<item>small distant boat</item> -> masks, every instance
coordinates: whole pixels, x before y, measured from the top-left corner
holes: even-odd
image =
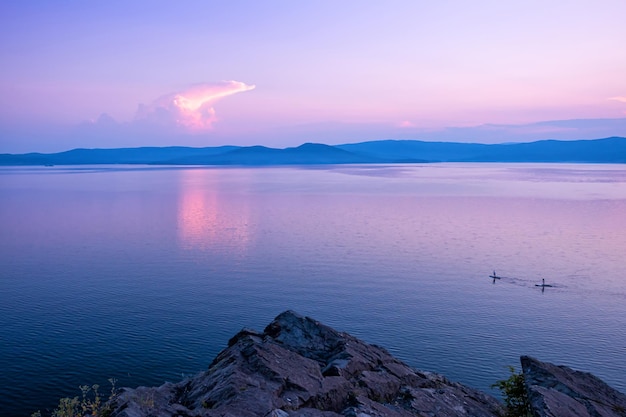
[[[491,278],[495,280],[496,279],[501,279],[501,277],[499,276],[497,276],[496,271],[493,271],[493,274],[489,276]]]
[[[545,279],[542,279],[542,284],[535,284],[536,287],[540,287],[544,288],[549,287],[553,287],[553,285],[547,284],[545,284]]]

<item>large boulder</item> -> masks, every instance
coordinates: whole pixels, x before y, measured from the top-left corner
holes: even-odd
[[[592,374],[575,370],[565,366],[559,366],[537,360],[528,356],[521,356],[521,362],[526,388],[531,406],[535,417],[626,417],[626,395],[614,389]]]
[[[492,397],[434,373],[418,371],[391,356],[385,349],[364,342],[348,334],[339,332],[312,319],[288,311],[279,315],[261,332],[244,329],[230,340],[228,346],[214,360],[207,371],[175,384],[170,383],[154,388],[125,389],[111,404],[113,417],[179,416],[183,417],[204,416],[245,417],[249,416],[296,417],[438,416],[445,417],[462,416],[489,417],[501,415],[502,411],[500,403]]]

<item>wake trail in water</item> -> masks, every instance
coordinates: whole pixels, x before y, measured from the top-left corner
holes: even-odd
[[[494,275],[488,275],[493,284],[500,283],[503,285],[507,284],[522,287],[528,287],[564,291],[568,291],[587,294],[596,294],[605,296],[618,297],[626,299],[626,292],[617,290],[613,291],[607,289],[593,288],[587,288],[576,281],[583,280],[589,281],[591,278],[585,275],[580,275],[565,277],[561,280],[546,282],[540,281],[540,279],[533,279],[526,277],[511,275],[497,275],[494,279]],[[566,281],[569,283],[562,283]]]
[[[564,284],[558,283],[545,283],[541,281],[519,276],[504,276],[498,275],[495,279],[493,275],[490,275],[489,278],[496,282],[506,283],[518,286],[526,287],[539,286],[544,286],[547,288],[568,288],[568,286]]]

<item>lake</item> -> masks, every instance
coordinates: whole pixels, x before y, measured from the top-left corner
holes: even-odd
[[[387,349],[410,366],[444,374],[449,378],[495,394],[489,385],[508,376],[507,365],[518,367],[520,354],[594,373],[622,392],[626,391],[626,165],[570,164],[477,164],[355,165],[253,168],[129,166],[0,167],[0,415],[17,416],[52,408],[61,396],[77,396],[81,384],[99,384],[108,391],[108,378],[118,378],[118,386],[157,385],[202,371],[242,326],[261,330],[278,314],[288,308]],[[543,290],[534,286],[543,278],[554,287]],[[494,270],[503,278],[494,282],[488,277]]]

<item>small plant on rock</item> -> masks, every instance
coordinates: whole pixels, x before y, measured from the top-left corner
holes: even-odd
[[[69,397],[61,398],[57,407],[52,413],[50,417],[105,417],[109,415],[111,411],[106,404],[102,404],[102,398],[98,390],[100,385],[95,384],[91,386],[83,385],[79,387],[82,393],[82,398],[76,397],[71,398]],[[111,390],[108,400],[114,399],[117,394],[116,385],[117,380],[114,378],[110,378]],[[40,410],[31,414],[31,417],[43,417]]]
[[[532,412],[528,398],[527,391],[524,382],[524,376],[522,372],[516,374],[515,367],[509,366],[510,374],[509,378],[497,381],[496,383],[492,385],[492,388],[498,388],[502,393],[507,412],[505,417],[532,417]]]

